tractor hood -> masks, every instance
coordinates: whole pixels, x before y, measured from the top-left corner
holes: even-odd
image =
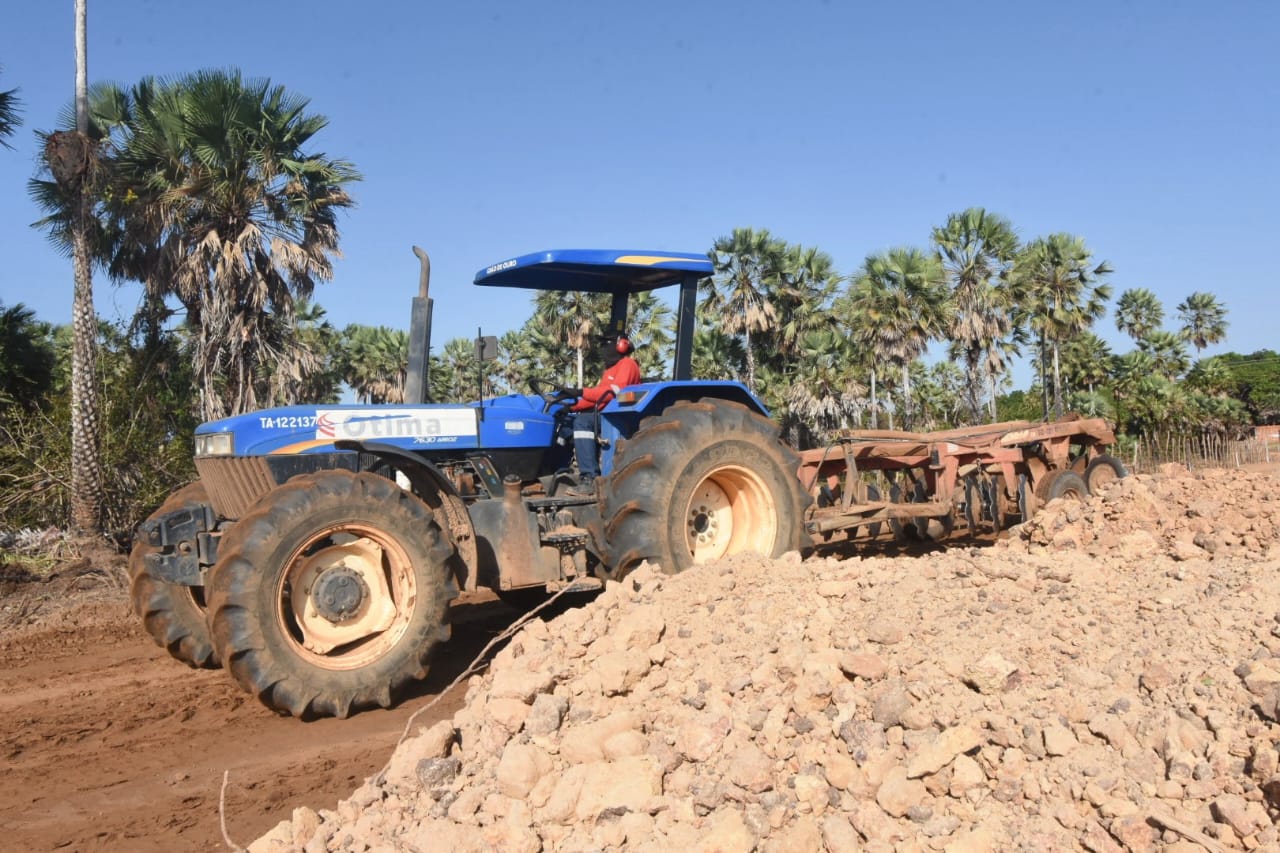
[[[196,431],[196,456],[221,455],[250,456],[333,452],[335,440],[374,441],[398,446],[406,450],[427,451],[526,448],[552,444],[555,417],[542,411],[544,401],[538,396],[508,395],[470,404],[442,405],[301,405],[259,411],[203,424]],[[230,441],[216,436],[230,435]]]

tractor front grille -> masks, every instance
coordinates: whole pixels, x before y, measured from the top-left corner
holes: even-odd
[[[275,487],[276,482],[265,457],[229,457],[204,457],[195,459],[195,465],[217,515],[224,518],[235,519],[242,517],[259,498]]]

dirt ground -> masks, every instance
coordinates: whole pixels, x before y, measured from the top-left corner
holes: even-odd
[[[227,833],[237,844],[247,844],[302,805],[329,809],[385,764],[409,717],[439,693],[516,614],[498,601],[478,596],[456,602],[454,640],[429,677],[394,709],[364,713],[349,719],[306,722],[278,716],[241,691],[223,671],[194,671],[178,663],[152,643],[128,608],[126,593],[116,583],[82,577],[41,583],[2,583],[0,593],[5,618],[0,624],[0,732],[0,846],[13,850],[112,850],[153,851],[225,849],[220,826],[219,801],[224,771],[230,773],[226,796]],[[464,691],[457,689],[420,718],[421,723],[449,717],[461,706]]]

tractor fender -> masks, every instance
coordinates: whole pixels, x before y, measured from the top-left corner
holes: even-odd
[[[427,504],[432,510],[443,514],[446,527],[454,542],[461,560],[457,581],[460,588],[469,591],[477,590],[477,545],[474,527],[463,500],[448,477],[431,463],[394,445],[379,442],[342,439],[334,443],[335,449],[368,453],[400,471],[409,480],[413,493]]]
[[[676,403],[704,400],[725,400],[738,403],[766,418],[770,417],[770,413],[761,401],[742,383],[733,381],[681,380],[675,381],[646,382],[626,389],[629,393],[609,402],[601,411],[601,437],[604,441],[601,457],[601,472],[607,474],[612,470],[614,453],[619,439],[629,439],[639,428],[644,418],[661,415]]]
[[[762,402],[743,383],[731,381],[685,380],[647,383],[641,386],[636,386],[636,390],[643,389],[644,393],[631,406],[614,400],[602,410],[606,417],[612,414],[633,413],[640,416],[659,415],[676,402],[685,400],[694,401],[701,399],[723,399],[740,403],[766,417],[771,416]]]

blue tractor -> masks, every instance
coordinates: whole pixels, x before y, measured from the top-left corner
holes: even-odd
[[[476,273],[477,287],[609,293],[612,329],[626,329],[630,294],[670,286],[680,287],[672,381],[645,381],[623,389],[598,412],[601,476],[591,496],[565,494],[576,483],[572,445],[562,439],[571,390],[542,387],[462,405],[425,403],[430,330],[429,261],[418,249],[423,267],[420,296],[414,300],[406,405],[301,405],[255,412],[201,425],[194,435],[198,481],[176,492],[141,526],[130,560],[132,603],[150,635],[176,658],[194,667],[226,666],[239,684],[272,709],[304,717],[339,716],[393,702],[399,687],[426,676],[431,655],[450,635],[449,606],[460,590],[492,589],[508,601],[564,588],[596,588],[648,561],[671,573],[742,550],[776,556],[808,543],[803,520],[810,500],[797,475],[799,462],[760,402],[741,383],[689,379],[697,284],[713,272],[706,256],[685,253],[599,250],[546,251],[502,261]]]

